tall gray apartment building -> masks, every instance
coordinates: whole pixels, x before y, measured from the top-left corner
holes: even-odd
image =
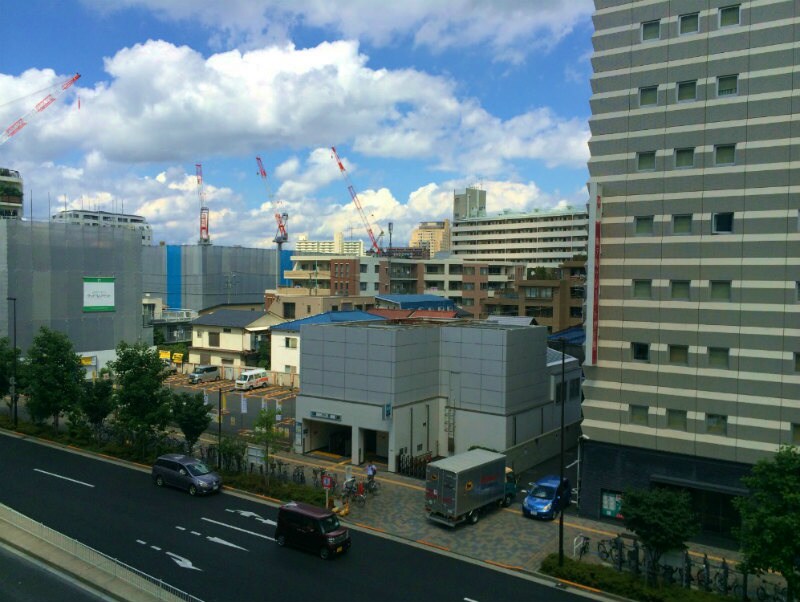
[[[771,456],[781,444],[800,443],[800,219],[800,4],[795,0],[732,1],[728,0],[595,0],[590,173],[590,242],[587,290],[587,337],[580,507],[588,516],[618,516],[620,495],[627,487],[674,486],[691,491],[706,530],[727,532],[737,520],[730,501],[744,491],[740,478],[760,459]]]

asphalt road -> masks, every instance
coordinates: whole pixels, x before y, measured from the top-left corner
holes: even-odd
[[[152,484],[149,473],[7,436],[0,436],[3,484],[0,490],[0,502],[62,533],[206,601],[309,600],[435,600],[439,602],[477,602],[525,600],[577,600],[583,597],[512,574],[362,531],[352,531],[353,548],[344,556],[327,562],[305,552],[278,547],[272,539],[277,508],[226,493],[195,499],[178,490],[157,488]]]
[[[16,552],[0,546],[0,600],[7,602],[62,602],[66,600],[73,602],[101,602],[108,599],[98,597],[87,591],[82,587],[59,575],[53,573],[42,565],[38,563],[19,556]]]

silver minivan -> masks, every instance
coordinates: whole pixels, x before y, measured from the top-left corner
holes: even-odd
[[[192,495],[207,494],[220,491],[222,484],[221,477],[202,462],[190,456],[179,454],[165,454],[158,458],[152,468],[151,475],[153,481],[157,486],[161,487],[166,485],[186,490]]]
[[[219,367],[208,365],[199,365],[189,375],[189,383],[196,384],[202,382],[215,381],[220,379]]]

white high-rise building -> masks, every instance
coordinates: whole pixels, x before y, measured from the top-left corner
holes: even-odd
[[[52,221],[92,227],[113,227],[140,230],[142,245],[150,245],[152,240],[152,227],[146,222],[145,217],[129,214],[78,209],[60,211],[52,216]]]

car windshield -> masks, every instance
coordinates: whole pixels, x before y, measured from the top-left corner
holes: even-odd
[[[200,476],[205,475],[210,473],[211,471],[205,464],[201,462],[189,464],[188,463],[187,468],[192,476]]]
[[[532,491],[529,496],[541,499],[553,499],[555,494],[555,489],[552,487],[540,485],[536,485]]]
[[[338,518],[335,516],[330,516],[321,520],[321,525],[323,533],[329,533],[336,530],[340,528],[340,524]]]

